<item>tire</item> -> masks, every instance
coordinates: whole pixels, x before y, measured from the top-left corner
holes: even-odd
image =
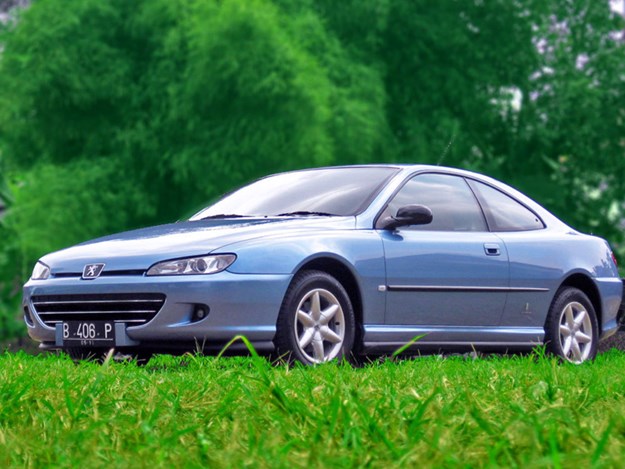
[[[594,359],[597,353],[598,343],[598,323],[596,313],[592,304],[586,295],[581,290],[570,287],[563,287],[556,294],[549,311],[545,326],[545,342],[547,351],[559,357],[563,360],[578,364]]]
[[[324,272],[311,270],[299,272],[294,278],[284,298],[278,317],[275,343],[277,355],[290,362],[295,360],[308,365],[346,358],[350,358],[355,336],[355,316],[349,296],[342,285],[334,277]]]

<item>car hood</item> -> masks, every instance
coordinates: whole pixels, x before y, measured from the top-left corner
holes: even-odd
[[[206,220],[181,222],[125,232],[96,239],[45,256],[40,260],[50,267],[53,275],[81,273],[85,265],[91,263],[105,263],[104,272],[136,270],[146,270],[155,263],[164,260],[208,254],[216,250],[220,252],[228,252],[227,245],[261,237],[287,236],[301,231],[339,229],[353,229],[355,225],[355,217],[305,217],[281,218],[250,218],[219,220]]]

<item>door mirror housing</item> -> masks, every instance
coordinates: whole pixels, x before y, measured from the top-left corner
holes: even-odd
[[[399,227],[413,225],[423,225],[431,223],[433,219],[433,215],[431,210],[429,207],[422,205],[414,204],[400,207],[397,211],[396,215],[385,218],[378,223],[378,228],[386,230],[394,230]]]

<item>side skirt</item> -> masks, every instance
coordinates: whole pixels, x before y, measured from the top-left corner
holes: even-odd
[[[454,327],[424,326],[420,327],[396,325],[367,325],[365,328],[363,348],[364,353],[386,353],[394,351],[420,337],[406,351],[429,350],[451,351],[462,350],[521,351],[530,349],[544,342],[544,329],[535,327],[510,328],[506,327]]]

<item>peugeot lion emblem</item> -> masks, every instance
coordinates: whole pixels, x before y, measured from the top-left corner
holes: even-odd
[[[94,279],[100,276],[101,272],[102,272],[105,265],[104,263],[99,263],[95,264],[86,264],[83,270],[82,279]]]

